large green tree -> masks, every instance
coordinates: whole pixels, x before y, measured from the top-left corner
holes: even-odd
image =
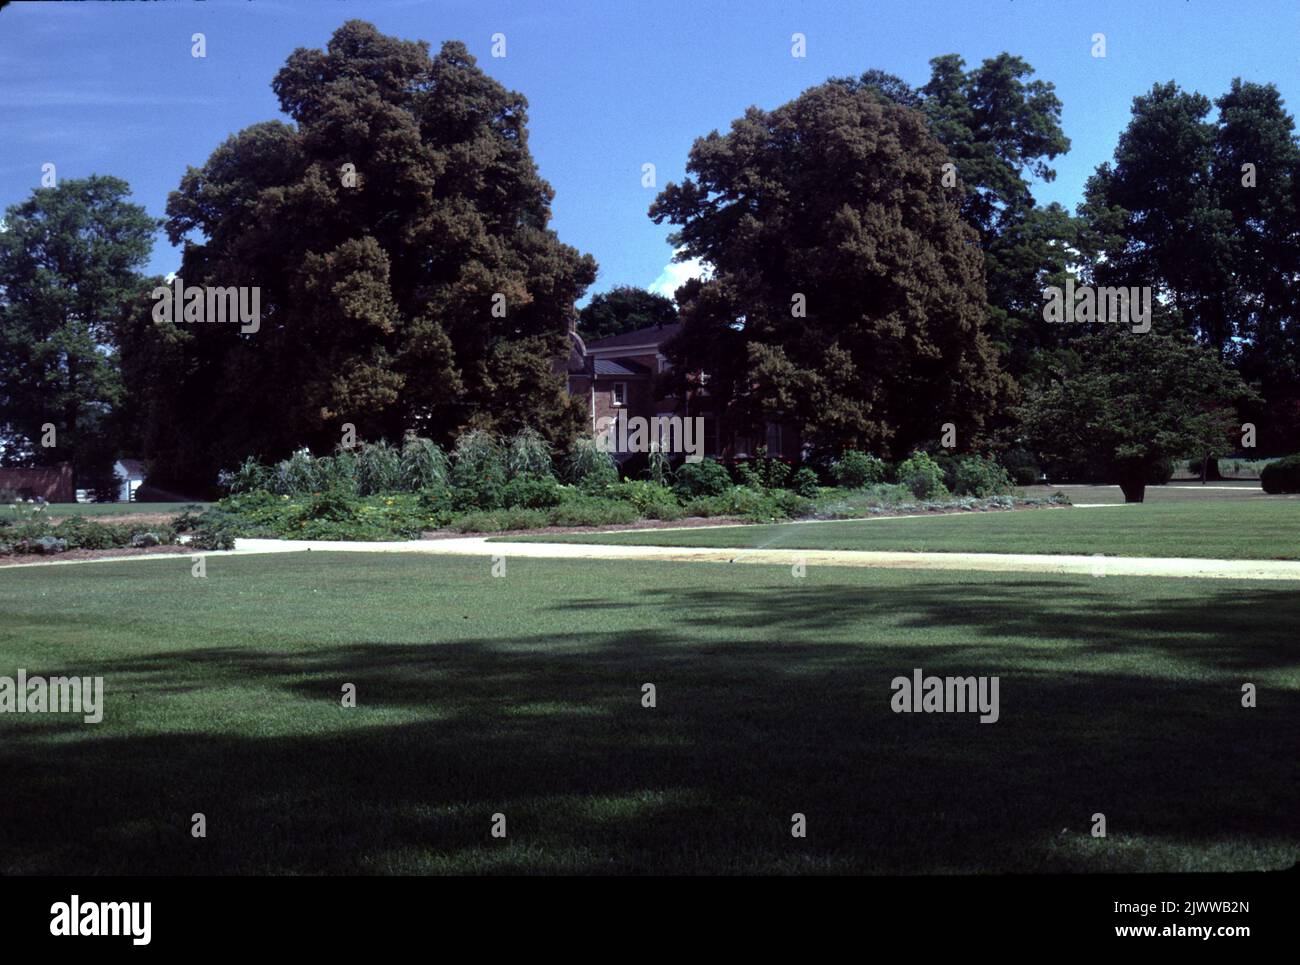
[[[1238,406],[1251,400],[1253,393],[1213,350],[1193,343],[1187,336],[1101,332],[1078,337],[1071,347],[1071,364],[1061,366],[1051,382],[1031,392],[1021,410],[1023,431],[1043,456],[1067,463],[1085,457],[1111,481],[1120,485],[1128,502],[1143,502],[1145,487],[1157,463],[1223,449],[1239,436]]]
[[[944,423],[955,423],[963,445],[975,442],[1008,387],[985,333],[983,266],[975,230],[966,224],[941,174],[949,155],[929,132],[923,116],[864,90],[831,81],[770,112],[751,107],[724,135],[715,132],[694,142],[683,184],[669,184],[651,207],[652,219],[680,226],[671,239],[683,258],[700,258],[714,269],[709,281],[691,280],[677,292],[684,329],[670,349],[679,393],[698,369],[707,369],[712,399],[734,426],[753,432],[769,419],[794,420],[812,445],[829,451],[851,444],[899,454],[939,438]]]
[[[274,458],[303,443],[325,449],[338,441],[342,424],[352,423],[360,436],[397,438],[408,428],[443,439],[469,423],[509,429],[528,422],[559,440],[578,423],[549,360],[562,355],[575,301],[595,277],[595,261],[560,243],[548,226],[553,189],[540,177],[528,148],[526,100],[481,72],[461,42],[448,42],[432,57],[427,44],[383,36],[369,23],[350,21],[337,30],[324,50],[298,49],[271,85],[294,125],[273,120],[231,135],[201,168],[189,170],[167,204],[169,236],[185,245],[180,275],[187,286],[258,286],[262,320],[256,333],[225,326],[154,323],[141,304],[132,371],[146,373],[165,360],[174,377],[148,405],[152,445],[181,481],[209,482],[217,469],[251,454]]]
[[[920,111],[936,139],[946,147],[959,182],[961,208],[968,222],[977,229],[984,257],[990,333],[1000,351],[1003,368],[1017,379],[1033,381],[1063,337],[1060,329],[1043,323],[1041,292],[1045,285],[1059,283],[1064,275],[1078,225],[1060,205],[1037,206],[1030,190],[1031,178],[1050,183],[1056,176],[1050,162],[1069,150],[1070,142],[1059,125],[1062,106],[1052,83],[1034,77],[1034,69],[1021,58],[1004,52],[969,69],[956,53],[933,58],[929,82],[917,90],[887,72],[871,70],[856,78],[836,81],[854,89],[866,89],[897,104]]]
[[[1086,279],[1100,285],[1151,286],[1164,309],[1157,313],[1157,327],[1190,335],[1261,386],[1263,396],[1247,412],[1259,425],[1259,446],[1272,451],[1300,446],[1300,330],[1295,279],[1300,273],[1300,152],[1293,121],[1274,86],[1238,81],[1216,102],[1169,81],[1134,99],[1132,119],[1120,136],[1113,160],[1102,165],[1089,181],[1080,213],[1086,226],[1079,243]]]
[[[127,182],[111,177],[93,176],[35,190],[29,199],[7,209],[0,235],[0,464],[43,465],[70,460],[81,483],[99,486],[117,454],[122,430],[119,410],[123,389],[117,365],[118,326],[124,307],[141,286],[140,269],[148,259],[158,222],[130,200]],[[41,445],[49,439],[45,426],[53,426],[53,446]]]
[[[660,294],[629,286],[618,286],[609,291],[596,294],[578,315],[578,332],[588,342],[652,326],[674,324],[677,320],[677,310],[672,300]]]

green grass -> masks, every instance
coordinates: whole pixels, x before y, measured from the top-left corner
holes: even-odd
[[[309,553],[207,559],[207,579],[192,578],[188,558],[0,571],[0,671],[105,676],[106,720],[96,727],[68,715],[0,715],[0,873],[162,873],[660,872],[921,873],[1224,870],[1289,866],[1300,853],[1300,791],[1294,778],[1300,719],[1297,637],[1300,597],[1290,588],[1216,581],[945,574],[813,567],[799,580],[784,567],[508,559],[505,579],[492,578],[489,559]],[[928,673],[999,675],[1001,721],[984,726],[969,714],[892,714],[890,680],[919,666]],[[1259,687],[1258,709],[1239,706],[1243,681]],[[489,837],[492,813],[507,815],[509,837]],[[807,815],[808,838],[790,837],[791,813]],[[1088,835],[1093,813],[1107,815],[1108,838]],[[344,682],[358,686],[358,708],[339,706]],[[206,814],[208,838],[190,837],[192,813]],[[658,707],[641,708],[642,683],[657,685]]]
[[[145,502],[141,503],[127,502],[117,503],[50,503],[45,511],[49,516],[92,516],[138,514],[181,514],[187,507],[194,506],[206,508],[210,503]],[[3,513],[10,512],[7,507],[0,504],[0,519],[4,518]]]
[[[1102,508],[1042,509],[900,518],[612,533],[506,537],[518,541],[714,547],[940,552],[965,552],[1176,557],[1228,559],[1300,559],[1300,500],[1235,501],[1231,498],[1219,501],[1154,503]]]
[[[1152,486],[1145,489],[1145,504],[1158,503],[1196,501],[1209,501],[1275,500],[1279,497],[1264,493],[1258,482],[1247,482],[1235,480],[1225,480],[1201,486],[1197,480],[1172,481],[1168,486]],[[1065,485],[1056,487],[1040,486],[1023,488],[1025,495],[1045,497],[1057,492],[1065,493],[1074,504],[1124,503],[1124,497],[1118,486]]]

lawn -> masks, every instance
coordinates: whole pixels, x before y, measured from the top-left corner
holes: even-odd
[[[192,578],[188,558],[0,571],[0,673],[104,675],[106,719],[96,727],[70,715],[0,715],[0,874],[84,873],[795,872],[948,873],[1214,870],[1285,867],[1300,856],[1300,791],[1294,764],[1300,741],[1300,596],[1290,588],[1216,581],[987,575],[812,567],[802,580],[783,567],[508,559],[505,578],[493,578],[489,559],[313,553],[207,559],[207,578]],[[890,681],[912,672],[1000,676],[1000,721],[985,725],[969,714],[892,714]],[[1239,706],[1245,681],[1259,687],[1258,709]],[[807,815],[807,838],[790,836],[791,813]],[[359,707],[340,707],[342,684],[356,684]],[[493,813],[507,815],[507,838],[489,837]],[[1088,835],[1095,812],[1106,814],[1108,838]],[[190,837],[192,813],[206,815],[207,838]],[[644,682],[656,684],[658,707],[640,706]]]
[[[1146,504],[1173,502],[1215,500],[1274,500],[1281,498],[1264,492],[1258,482],[1231,480],[1210,483],[1204,486],[1195,481],[1183,480],[1168,485],[1146,487],[1144,498]],[[1027,496],[1046,497],[1058,492],[1066,494],[1075,504],[1124,503],[1123,493],[1118,486],[1082,485],[1025,486],[1022,490]]]
[[[1176,557],[1227,559],[1300,559],[1300,500],[1277,497],[1259,500],[1231,495],[1223,500],[1187,500],[1091,508],[1040,509],[916,517],[609,533],[503,537],[508,540],[673,546],[948,552],[966,552]]]
[[[115,503],[50,503],[45,511],[51,516],[109,516],[135,514],[181,514],[186,508],[197,506],[205,509],[210,503],[144,502],[119,502]],[[7,511],[4,506],[0,506],[0,511]]]

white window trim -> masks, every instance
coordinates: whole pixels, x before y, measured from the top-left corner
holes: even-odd
[[[628,392],[628,382],[613,382],[611,392],[611,403],[614,407],[625,408],[627,404]],[[621,386],[622,401],[619,400],[619,390]]]

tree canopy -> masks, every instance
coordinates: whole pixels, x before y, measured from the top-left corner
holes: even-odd
[[[848,444],[900,454],[939,437],[943,423],[955,423],[964,445],[975,441],[1009,387],[985,332],[983,265],[976,231],[962,220],[959,192],[941,183],[949,156],[918,113],[862,89],[831,81],[770,112],[750,107],[725,136],[716,132],[694,142],[683,184],[669,184],[651,207],[652,219],[680,226],[670,239],[684,258],[700,258],[714,269],[709,281],[691,280],[677,292],[684,329],[669,349],[679,384],[700,368],[708,369],[710,395],[737,427],[753,431],[773,417],[794,420],[812,445],[836,451]]]
[[[167,203],[167,235],[185,248],[179,273],[185,285],[260,287],[261,309],[259,331],[242,335],[236,327],[154,323],[144,302],[136,310],[131,370],[148,402],[150,444],[179,479],[203,483],[250,452],[273,458],[305,444],[328,448],[338,441],[343,423],[352,423],[361,437],[396,439],[408,428],[442,439],[465,425],[508,428],[530,423],[556,439],[571,432],[577,417],[549,360],[563,353],[575,301],[595,278],[595,260],[561,243],[548,227],[552,189],[540,176],[528,148],[526,99],[482,73],[462,43],[448,42],[432,57],[427,44],[384,36],[368,23],[349,20],[334,33],[325,50],[298,49],[275,77],[271,86],[294,124],[268,120],[228,137],[200,169],[190,169]]]
[[[620,286],[593,296],[589,303],[578,314],[578,332],[587,342],[645,328],[672,324],[677,321],[677,310],[672,300],[660,294],[629,286]]]
[[[1081,336],[1073,345],[1074,364],[1059,372],[1052,382],[1030,395],[1021,411],[1023,431],[1045,457],[1068,462],[1084,456],[1122,486],[1127,502],[1141,502],[1146,484],[1157,462],[1194,456],[1231,446],[1240,430],[1237,407],[1252,398],[1252,392],[1214,352],[1179,335],[1100,333]]]
[[[0,235],[0,464],[41,465],[70,461],[80,481],[101,482],[118,454],[123,387],[116,357],[122,308],[141,286],[140,270],[148,258],[157,222],[129,199],[130,187],[117,177],[91,176],[36,189],[28,200],[7,209]],[[46,425],[53,426],[53,446],[44,446]]]

